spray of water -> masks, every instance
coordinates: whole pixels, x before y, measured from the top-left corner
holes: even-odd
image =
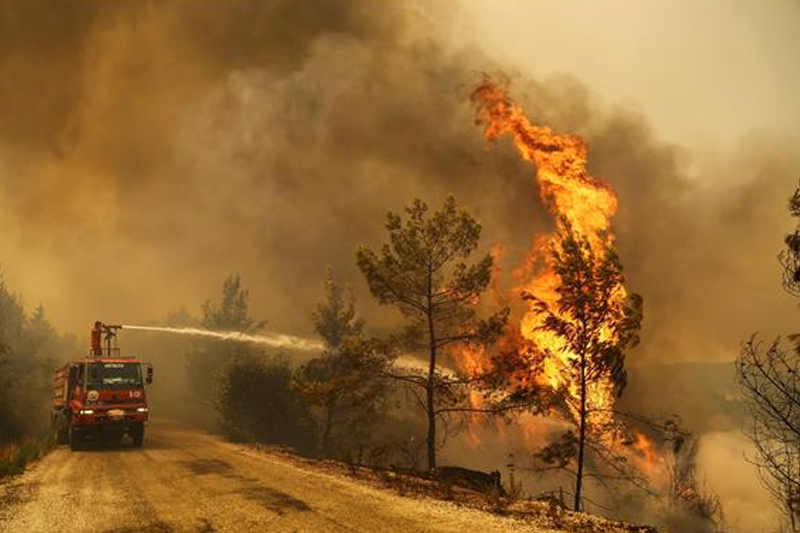
[[[163,332],[184,335],[201,336],[234,341],[255,343],[280,348],[286,348],[307,351],[320,351],[325,348],[322,342],[284,334],[249,334],[238,332],[223,332],[207,330],[198,328],[184,327],[179,328],[171,327],[128,325],[122,325],[123,329]]]

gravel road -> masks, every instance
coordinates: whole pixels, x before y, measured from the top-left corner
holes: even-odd
[[[276,532],[454,532],[543,532],[532,525],[478,511],[459,508],[447,503],[406,498],[335,475],[290,463],[282,457],[226,442],[219,437],[172,425],[150,425],[143,449],[107,445],[76,452],[62,446],[31,467],[25,474],[0,485],[0,531],[12,533],[69,533]]]

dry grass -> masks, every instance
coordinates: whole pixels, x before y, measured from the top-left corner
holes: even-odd
[[[0,445],[0,479],[12,475],[16,475],[22,473],[29,462],[34,461],[42,457],[51,448],[51,444],[48,439],[26,439],[19,443],[9,443]]]
[[[530,498],[522,498],[522,487],[512,481],[512,487],[506,487],[506,496],[495,492],[479,492],[450,483],[446,483],[425,472],[402,469],[376,468],[330,460],[315,459],[296,455],[289,449],[271,446],[257,445],[257,449],[270,454],[277,455],[290,462],[333,474],[342,475],[379,488],[388,489],[401,496],[451,502],[463,507],[480,510],[534,524],[548,531],[563,531],[573,533],[657,533],[656,529],[649,526],[640,526],[606,519],[585,513],[575,513],[564,508],[553,500],[542,501]]]

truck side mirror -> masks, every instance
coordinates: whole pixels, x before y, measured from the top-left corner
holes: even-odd
[[[147,384],[151,384],[153,380],[153,365],[148,363],[146,366],[147,370],[146,378],[146,382]]]

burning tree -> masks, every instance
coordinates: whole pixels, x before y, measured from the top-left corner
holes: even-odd
[[[566,418],[576,428],[539,455],[562,467],[575,463],[575,510],[580,508],[583,487],[585,452],[588,445],[621,475],[631,479],[633,474],[618,453],[614,452],[615,437],[626,432],[614,415],[614,406],[625,385],[624,351],[636,344],[641,318],[641,298],[625,289],[621,263],[614,249],[610,222],[617,209],[617,198],[610,186],[592,176],[587,169],[587,147],[580,136],[555,134],[550,128],[532,124],[501,84],[487,77],[472,93],[478,123],[484,125],[484,135],[490,142],[507,135],[522,157],[534,165],[541,198],[555,218],[555,232],[536,239],[520,291],[529,306],[514,334],[517,347],[503,363],[510,366],[508,383],[514,397],[530,397],[539,410],[543,401],[560,401]]]
[[[610,424],[612,420],[607,409],[609,397],[616,398],[621,394],[626,382],[624,363],[626,349],[636,344],[641,320],[641,298],[637,295],[627,295],[623,288],[624,281],[621,262],[612,246],[592,247],[587,239],[575,234],[567,220],[562,218],[560,238],[551,243],[551,266],[559,281],[555,289],[557,296],[554,301],[533,292],[525,292],[523,297],[533,303],[532,311],[539,321],[537,330],[552,334],[551,343],[542,347],[544,360],[551,365],[550,376],[558,381],[564,390],[563,400],[570,419],[576,426],[577,436],[569,440],[575,444],[567,453],[574,452],[575,470],[574,509],[580,510],[586,446],[589,439],[596,441],[596,445],[603,445],[603,433],[611,430]]]
[[[509,312],[504,309],[483,320],[478,319],[475,306],[480,296],[490,284],[493,260],[489,253],[471,266],[463,262],[477,248],[482,226],[465,211],[459,209],[453,197],[448,197],[440,211],[429,215],[428,205],[416,198],[405,210],[405,218],[390,211],[386,227],[389,233],[389,242],[377,253],[364,245],[357,251],[357,262],[373,294],[382,305],[395,305],[409,321],[401,340],[403,345],[413,351],[426,353],[427,369],[423,376],[403,374],[395,376],[424,394],[419,403],[425,414],[427,423],[426,449],[429,469],[436,469],[437,421],[453,411],[439,406],[440,401],[452,403],[460,397],[457,390],[461,382],[444,374],[438,365],[442,351],[459,344],[486,345],[499,337]]]

